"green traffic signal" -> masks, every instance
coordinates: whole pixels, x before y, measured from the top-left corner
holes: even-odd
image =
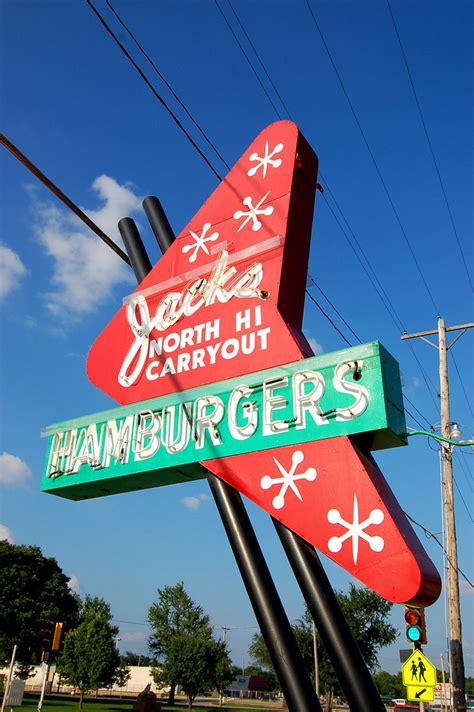
[[[426,628],[423,608],[406,607],[404,616],[407,625],[406,630],[406,636],[408,641],[415,644],[426,644],[427,641],[426,636]]]

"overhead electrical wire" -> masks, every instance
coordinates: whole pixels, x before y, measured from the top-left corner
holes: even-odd
[[[120,40],[110,27],[105,19],[99,11],[94,5],[91,0],[85,0],[88,5],[92,10],[108,33],[142,78],[150,89],[156,98],[162,105],[174,122],[177,125],[217,178],[222,182],[222,177],[217,171],[204,153],[162,96],[157,91],[151,82]]]
[[[130,265],[130,260],[124,251],[100,228],[50,179],[14,144],[4,134],[0,134],[0,143],[6,147],[17,159],[74,213],[106,244],[125,262]]]
[[[90,0],[86,0],[87,4],[91,7],[105,28],[115,41],[125,55],[131,62],[142,78],[152,90],[154,94],[167,109],[170,114],[175,117],[174,113],[171,110],[136,63],[123,45],[118,39],[102,16]],[[140,50],[148,60],[148,55],[135,37],[131,32],[122,18],[119,19],[118,14],[114,10],[109,0],[105,0],[120,23],[133,39],[136,45],[139,46]],[[338,332],[346,343],[351,344],[349,342],[334,322],[325,311],[310,294],[306,288],[306,292],[312,301]],[[253,66],[250,59],[235,34],[217,1],[215,0],[217,6],[227,25],[231,31],[239,46],[242,52],[251,66]],[[194,143],[192,142],[195,147],[205,159],[207,163],[220,180],[220,178],[210,161]],[[279,118],[280,114],[271,100],[261,81],[260,84],[264,90]],[[410,415],[418,425],[422,424],[411,414]],[[256,57],[259,54],[252,43]],[[213,145],[211,141],[206,137],[208,143]],[[289,116],[289,112],[283,101],[285,108]],[[229,3],[235,15],[237,16],[234,9]],[[179,127],[186,131],[179,122]],[[183,101],[179,100],[179,104],[183,105]],[[255,75],[258,77],[258,75],[253,67]],[[193,118],[193,123],[197,124],[196,120]],[[429,423],[428,419],[423,416],[422,417]],[[243,28],[242,24],[239,19],[239,23]],[[201,127],[198,129],[203,133]],[[186,113],[190,116],[190,111]],[[421,412],[416,409],[419,414]],[[152,66],[157,66],[152,63]],[[156,72],[161,77],[160,73]],[[268,72],[265,70],[268,76]]]
[[[166,86],[176,100],[207,143],[215,153],[227,169],[230,170],[230,167],[220,152],[190,112],[187,107],[177,94],[170,83],[167,80],[163,74],[158,68],[153,60],[143,47],[134,34],[115,9],[109,0],[106,0],[106,3],[120,24],[128,34],[136,46],[152,67],[156,73]]]
[[[334,328],[349,347],[352,347],[352,344],[346,337],[334,322],[331,318],[324,310],[309,291],[310,290],[306,289],[306,293],[317,309],[321,311]]]
[[[471,511],[470,511],[468,506],[464,498],[460,488],[456,479],[453,474],[453,479],[455,486],[462,501],[469,517],[472,523],[473,522],[474,522]]]
[[[425,135],[436,173],[444,199],[455,239],[457,243],[466,273],[471,289],[474,289],[463,248],[459,236],[454,219],[453,212],[448,199],[446,189],[441,174],[433,147],[428,131],[426,123],[416,89],[412,74],[394,15],[391,5],[389,0],[387,0],[387,4],[395,33],[398,42],[413,94],[420,119]]]
[[[451,358],[454,366],[464,394],[471,416],[474,417],[474,412],[463,381],[457,362],[455,358],[454,353],[451,353]]]
[[[227,0],[227,4],[228,4],[238,23],[242,31],[253,50],[256,57],[265,74],[275,93],[285,110],[289,118],[292,118],[285,102],[279,92],[259,54],[251,38],[247,32],[230,0]]]
[[[473,492],[474,494],[474,488],[472,483],[471,480],[473,480],[473,475],[468,470],[464,459],[462,457],[458,460],[464,473],[466,480],[467,483],[472,493]]]
[[[354,233],[324,176],[320,170],[320,175],[324,183],[346,224],[359,250],[355,249],[331,206],[323,194],[325,202],[355,255],[392,319],[398,331],[406,332],[407,330],[395,309],[361,245]],[[281,102],[289,118],[291,118],[291,112],[275,85],[255,46],[230,1],[227,0],[253,51]],[[417,355],[412,344],[408,344],[411,352],[417,363],[436,411],[438,405],[433,394],[436,390]],[[237,42],[239,47],[247,62],[251,63],[250,58],[237,38],[227,19],[227,24]],[[371,276],[360,257],[359,251],[363,256],[373,276]],[[274,108],[275,107],[266,90],[264,89],[265,94]],[[279,112],[275,109],[278,118],[281,118]],[[254,74],[258,74],[253,67]],[[263,82],[259,81],[261,87]],[[225,17],[222,10],[221,14]]]
[[[443,544],[439,540],[435,534],[429,530],[424,526],[418,522],[406,512],[404,512],[405,516],[414,524],[422,530],[425,534],[427,538],[432,538],[440,547],[443,551],[447,561],[450,566],[454,568],[450,560],[450,558]],[[459,567],[455,567],[457,571],[465,580],[471,588],[474,588],[474,584]]]
[[[307,6],[313,21],[324,47],[342,90],[371,159],[400,229],[427,293],[434,308],[436,314],[441,313],[435,301],[415,253],[413,247],[401,220],[400,215],[394,203],[387,185],[379,166],[348,93],[344,82],[333,57],[309,0],[305,0]]]
[[[245,57],[257,80],[272,106],[279,119],[281,119],[281,115],[270,96],[266,88],[261,80],[252,63],[239,40],[227,18],[220,5],[218,1],[219,0],[215,0],[215,4],[223,18],[226,24]]]
[[[350,325],[345,319],[322,289],[316,282],[312,276],[308,272],[308,278],[314,286],[321,294],[326,300],[352,334],[356,340],[361,344],[362,340],[359,338]]]

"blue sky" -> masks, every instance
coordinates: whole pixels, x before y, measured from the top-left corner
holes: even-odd
[[[226,0],[218,1],[259,73],[278,113],[268,99],[213,1],[117,2],[113,4],[231,166],[264,126],[290,113],[318,155],[325,196],[317,195],[309,272],[362,341],[380,340],[400,362],[408,410],[425,426],[439,423],[436,351],[418,340],[409,347],[356,257],[367,258],[397,314],[396,322],[409,332],[435,328],[438,313],[451,325],[472,321],[472,292],[426,140],[386,2],[309,2],[398,215],[397,219],[305,1],[236,0],[233,5],[284,102],[284,107],[256,61]],[[146,614],[158,587],[183,580],[188,591],[210,614],[218,635],[226,625],[233,659],[239,665],[249,663],[247,648],[256,623],[205,481],[77,503],[42,494],[39,487],[46,442],[39,435],[42,426],[112,407],[112,401],[89,383],[84,369],[88,348],[131,290],[134,278],[127,267],[35,180],[5,149],[1,153],[1,358],[0,533],[19,544],[36,544],[57,560],[80,592],[103,596],[120,622],[120,647],[146,653]],[[3,1],[1,5],[2,131],[118,242],[117,220],[128,214],[137,219],[153,263],[160,254],[139,204],[150,193],[160,197],[176,233],[181,230],[216,186],[216,178],[101,27],[86,2]],[[471,2],[402,2],[391,3],[468,268],[472,277],[472,6]],[[405,448],[377,453],[376,459],[404,509],[431,532],[441,536],[439,453],[425,438],[417,437]],[[472,539],[474,451],[454,452],[460,567],[471,582],[474,578]],[[249,503],[248,509],[291,621],[300,616],[304,605],[267,515]],[[461,423],[465,438],[473,434],[472,330],[454,346],[450,369],[452,419]],[[220,171],[225,172],[102,1],[96,5]],[[305,311],[305,333],[326,352],[341,348],[345,342],[308,299]],[[429,643],[425,651],[436,664],[446,647],[444,597],[427,612]],[[473,588],[461,579],[466,669],[473,675]],[[360,245],[353,250],[329,208],[336,211],[328,185]],[[406,646],[403,636],[379,657],[383,669],[398,670],[398,648]],[[344,571],[326,561],[330,579],[337,588],[347,588],[350,578]],[[440,546],[416,530],[440,572],[443,566]],[[312,293],[349,339],[354,337],[317,290]],[[394,606],[393,623],[403,632],[402,606]],[[418,427],[409,414],[408,426]]]

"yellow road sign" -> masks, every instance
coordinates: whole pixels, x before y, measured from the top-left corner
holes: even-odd
[[[434,701],[434,687],[428,686],[423,686],[420,685],[416,686],[407,686],[407,699],[413,701]]]
[[[422,652],[415,649],[402,666],[402,681],[405,686],[416,687],[435,687],[437,683],[437,675],[435,667]]]

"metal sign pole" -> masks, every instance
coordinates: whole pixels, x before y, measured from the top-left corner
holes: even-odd
[[[279,537],[299,585],[342,687],[350,708],[359,712],[384,712],[385,708],[343,613],[315,549],[300,537],[276,520],[272,518]]]
[[[1,712],[4,712],[8,697],[13,671],[14,666],[16,658],[17,645],[15,644],[13,649],[12,656],[5,688],[3,701],[1,708]]]
[[[283,691],[290,712],[318,712],[321,708],[293,634],[282,604],[240,496],[237,491],[208,471],[207,478],[258,622]],[[137,279],[142,280],[151,269],[145,250],[134,221],[126,217],[118,224]],[[156,238],[163,253],[175,238],[168,222],[161,221],[164,212],[157,198],[148,198],[146,211]]]

